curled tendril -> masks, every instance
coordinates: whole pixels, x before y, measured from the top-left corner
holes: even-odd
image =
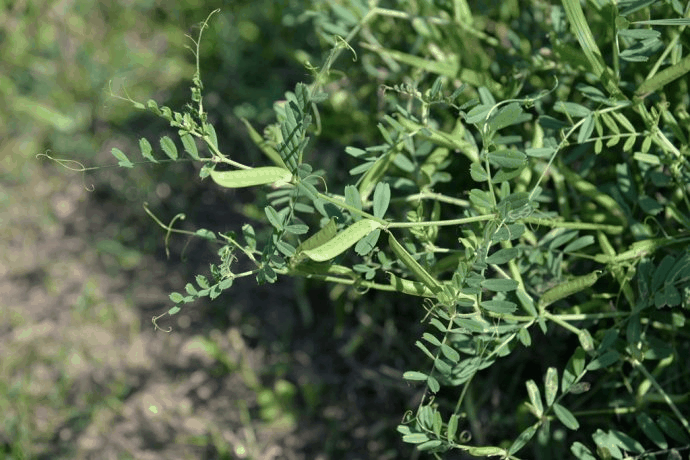
[[[168,330],[165,330],[159,327],[157,323],[157,320],[169,313],[166,312],[161,315],[157,316],[152,318],[152,323],[153,323],[156,330],[159,330],[163,332],[167,332],[168,333],[172,331],[172,329],[169,325]]]
[[[345,48],[349,49],[352,52],[353,56],[353,62],[356,62],[358,59],[356,51],[352,48],[352,47],[343,37],[336,35],[335,37],[336,43],[336,47],[340,49]]]
[[[472,437],[472,433],[467,430],[463,430],[460,434],[458,438],[459,442],[465,444],[471,441]]]
[[[312,174],[305,177],[304,181],[312,177],[316,177],[318,179],[323,183],[324,187],[324,194],[328,194],[328,188],[327,183],[323,177],[316,174]]]
[[[92,170],[100,169],[99,167],[95,167],[87,168],[81,163],[75,160],[63,159],[53,157],[47,153],[40,153],[36,155],[36,158],[45,157],[52,161],[69,170],[82,173],[82,180],[85,191],[92,192],[96,189],[92,183],[90,186],[86,185],[85,178],[85,172]]]
[[[146,106],[143,104],[132,99],[129,95],[127,91],[126,86],[124,86],[124,80],[123,83],[122,88],[124,92],[126,97],[123,97],[114,93],[112,87],[112,80],[109,80],[108,84],[110,93],[110,96],[121,100],[130,102],[135,108],[142,110],[146,110]]]
[[[648,221],[652,221],[657,229],[657,231],[651,235],[654,237],[658,237],[659,233],[663,233],[664,237],[669,238],[670,236],[666,231],[663,226],[655,216],[646,216],[643,221],[644,224],[648,224]]]

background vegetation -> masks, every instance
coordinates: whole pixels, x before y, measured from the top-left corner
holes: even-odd
[[[3,5],[1,99],[8,111],[1,113],[3,231],[0,403],[0,457],[19,458],[393,458],[422,455],[534,458],[681,458],[688,455],[688,326],[688,167],[687,8],[675,1],[602,3],[500,2],[312,2],[285,1],[166,5],[140,1],[129,8],[80,5],[45,7],[33,2]],[[200,181],[215,163],[263,167],[272,161],[289,167],[297,195],[235,188],[242,177],[228,173]],[[151,100],[189,115],[182,131],[122,99]],[[150,218],[190,233],[210,228],[225,245],[164,232]],[[372,233],[352,231],[352,222],[374,226],[384,216],[388,222],[373,253],[361,242],[377,243]],[[342,232],[327,246],[304,247],[303,226],[311,233]],[[297,276],[259,287],[237,275],[253,269],[264,282],[284,273]],[[286,149],[293,130],[313,140],[297,146],[299,162]],[[343,253],[330,268],[303,262],[323,258],[335,246]],[[195,63],[199,24],[217,6],[222,10],[207,23]],[[149,141],[160,164],[140,164],[148,154],[141,137]],[[300,205],[324,209],[298,218],[291,212]],[[193,148],[177,135],[186,132],[201,138]],[[184,147],[176,159],[163,134]],[[341,209],[325,208],[323,200],[340,196]],[[209,279],[226,292],[219,297],[206,286]],[[203,93],[204,111],[197,109],[196,91]],[[312,181],[306,163],[324,179]],[[43,152],[60,161],[35,160]],[[84,171],[82,165],[112,167]]]

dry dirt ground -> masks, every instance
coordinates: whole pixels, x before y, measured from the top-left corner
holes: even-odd
[[[402,363],[388,361],[386,356],[400,356],[400,331],[383,313],[373,317],[356,306],[356,298],[339,310],[322,300],[335,292],[298,283],[257,287],[254,281],[246,278],[214,302],[196,302],[178,316],[161,318],[158,324],[169,332],[154,329],[151,319],[170,308],[169,292],[182,289],[198,273],[207,273],[214,254],[208,246],[174,238],[170,260],[166,260],[163,247],[164,232],[150,221],[138,205],[127,211],[106,195],[85,190],[92,180],[25,153],[38,147],[30,143],[8,146],[0,164],[0,400],[0,458],[53,459],[198,459],[251,458],[255,459],[410,458],[410,449],[398,443],[395,428],[407,407],[413,407],[417,392],[400,378]],[[155,239],[155,250],[146,252],[118,241],[136,239],[140,236]],[[123,236],[122,228],[126,219],[130,234]],[[203,206],[195,215],[204,216]]]

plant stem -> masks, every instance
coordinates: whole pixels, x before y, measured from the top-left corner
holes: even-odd
[[[456,219],[437,221],[413,222],[396,222],[388,223],[387,228],[409,228],[418,227],[443,226],[460,225],[475,222],[489,221],[498,217],[494,214],[488,214],[486,215]]]

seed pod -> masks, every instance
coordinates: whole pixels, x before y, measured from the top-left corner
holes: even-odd
[[[389,246],[401,262],[411,271],[413,275],[426,285],[430,290],[437,294],[441,292],[442,288],[438,281],[425,270],[405,249],[395,238],[390,232],[389,235]]]
[[[539,306],[543,308],[555,302],[585,289],[593,285],[599,278],[603,272],[600,270],[596,270],[588,275],[581,276],[562,283],[547,291],[542,295],[539,301]]]

